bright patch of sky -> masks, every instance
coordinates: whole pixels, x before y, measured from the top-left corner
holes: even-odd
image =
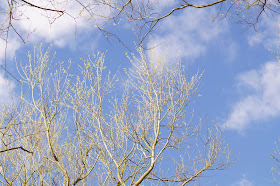
[[[230,185],[233,186],[254,186],[254,184],[250,181],[247,179],[245,175],[242,176],[244,177],[240,180]]]
[[[186,9],[165,19],[160,23],[147,42],[147,47],[156,47],[151,51],[157,56],[161,54],[166,55],[165,62],[172,64],[180,57],[187,70],[192,69],[191,74],[197,73],[197,69],[205,70],[201,90],[202,98],[196,102],[197,114],[210,115],[210,120],[215,119],[226,127],[225,137],[233,147],[233,153],[237,154],[241,162],[226,170],[221,173],[216,171],[213,185],[253,186],[253,182],[257,185],[274,185],[270,181],[272,177],[270,170],[272,163],[269,156],[273,151],[273,143],[280,135],[279,131],[280,105],[280,64],[273,53],[267,51],[268,47],[274,50],[279,49],[279,19],[263,16],[260,21],[257,34],[252,30],[244,31],[240,25],[229,19],[211,22],[212,16],[217,14],[218,10],[214,7],[209,9]],[[39,10],[25,6],[22,11],[31,18],[17,22],[16,26],[21,34],[27,30],[33,32],[28,37],[29,43],[25,46],[15,34],[11,34],[6,48],[6,43],[0,39],[0,61],[3,66],[6,52],[7,65],[15,73],[14,56],[19,60],[27,60],[27,51],[33,51],[33,45],[43,42],[46,47],[50,44],[54,44],[53,51],[57,50],[58,61],[60,56],[64,60],[71,56],[82,57],[86,57],[92,50],[97,51],[99,49],[107,53],[105,64],[113,71],[131,66],[125,56],[126,48],[116,41],[109,44],[106,39],[85,17],[74,19],[66,14],[51,23]],[[14,84],[9,88],[5,79],[4,72],[0,73],[0,101],[5,100],[11,95]],[[135,46],[133,38],[127,28],[119,28],[120,37],[127,43],[132,43],[131,46]],[[67,8],[70,14],[78,17],[79,11],[74,4],[69,4]],[[110,10],[102,10],[103,14],[110,14]],[[239,170],[246,170],[246,178],[242,174]],[[169,0],[164,6],[173,5]],[[211,179],[210,176],[203,179]],[[15,81],[9,78],[11,82]]]

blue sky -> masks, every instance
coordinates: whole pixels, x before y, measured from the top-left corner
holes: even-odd
[[[274,185],[271,168],[275,164],[269,155],[273,153],[274,143],[280,136],[279,130],[280,108],[280,65],[274,53],[268,50],[279,51],[279,20],[277,16],[272,17],[262,16],[258,24],[257,33],[254,29],[245,30],[242,24],[236,24],[236,19],[227,18],[219,21],[211,22],[212,16],[217,14],[217,7],[203,9],[185,9],[163,20],[158,25],[150,37],[145,40],[144,46],[158,46],[146,54],[159,56],[165,54],[166,63],[175,63],[179,57],[188,72],[192,74],[204,71],[200,93],[202,95],[194,105],[196,114],[210,120],[214,120],[225,128],[224,138],[230,145],[233,155],[238,160],[235,164],[223,171],[212,172],[204,178],[202,183],[210,185],[253,186]],[[58,19],[51,25],[37,10],[26,8],[26,13],[30,15],[31,19],[16,23],[17,28],[23,33],[27,30],[33,31],[28,37],[29,42],[25,46],[14,33],[10,34],[7,52],[7,66],[12,73],[16,73],[15,58],[19,61],[28,60],[26,51],[33,51],[33,46],[42,44],[46,48],[53,43],[52,51],[57,51],[56,59],[66,61],[70,58],[76,63],[80,63],[79,58],[88,56],[94,51],[106,52],[106,60],[105,65],[113,71],[131,66],[124,53],[129,50],[119,43],[117,39],[111,38],[110,42],[87,20],[80,18],[75,22],[70,16],[64,16]],[[137,40],[127,25],[123,25],[117,28],[113,28],[129,49],[135,52],[135,44]],[[0,99],[6,103],[12,92],[18,90],[17,83],[10,77],[11,89],[7,86],[3,70],[0,74]],[[0,39],[0,62],[4,65],[5,53],[5,42]],[[69,10],[74,14],[79,14],[73,5]]]

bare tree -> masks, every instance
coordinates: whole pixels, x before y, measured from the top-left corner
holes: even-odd
[[[155,59],[149,62],[140,49],[140,57],[130,57],[132,67],[126,71],[127,77],[122,76],[122,80],[118,82],[118,77],[105,73],[104,54],[99,53],[83,61],[80,71],[75,74],[70,74],[71,63],[54,63],[49,48],[46,52],[40,51],[33,55],[29,54],[29,62],[19,64],[22,87],[21,93],[14,99],[14,103],[2,108],[0,120],[1,134],[0,180],[3,185],[83,185],[89,183],[97,183],[101,185],[139,185],[143,183],[166,185],[172,184],[183,185],[196,181],[209,171],[224,169],[230,165],[228,146],[224,145],[220,128],[215,124],[206,124],[201,120],[195,123],[194,114],[190,105],[197,91],[201,75],[197,74],[188,79],[180,63],[170,67]]]
[[[156,0],[142,0],[138,1],[134,0],[69,0],[44,0],[40,1],[22,0],[1,0],[0,9],[0,38],[6,42],[5,51],[5,63],[0,66],[3,69],[11,76],[17,80],[15,76],[7,70],[6,62],[7,46],[10,41],[9,37],[11,33],[18,36],[24,44],[28,42],[29,36],[36,30],[24,30],[15,23],[32,18],[26,12],[27,7],[40,11],[43,19],[47,19],[50,25],[51,25],[58,19],[64,16],[70,16],[76,24],[77,19],[82,17],[92,22],[95,27],[99,29],[110,43],[110,38],[114,38],[129,50],[126,43],[116,33],[114,27],[129,24],[136,37],[136,43],[143,48],[143,43],[148,36],[150,36],[160,21],[174,14],[188,8],[194,8],[199,9],[214,6],[219,6],[220,13],[216,16],[220,18],[229,17],[238,17],[238,21],[246,24],[247,28],[253,26],[256,30],[256,24],[262,14],[279,14],[279,1],[255,0],[256,1],[247,0],[210,0],[203,3],[194,3],[184,0],[177,1],[173,0],[166,0],[162,1]],[[75,15],[71,12],[69,7],[74,7],[79,10],[79,14]]]
[[[279,1],[255,0],[256,1],[246,0],[239,1],[235,0],[210,0],[203,3],[194,4],[190,1],[182,0],[178,1],[172,0],[161,1],[155,0],[142,0],[138,1],[134,0],[95,0],[91,1],[83,0],[73,0],[69,1],[61,0],[45,0],[41,1],[19,0],[2,0],[0,7],[0,14],[2,17],[0,31],[0,37],[3,39],[8,40],[9,32],[12,30],[20,37],[23,42],[26,42],[31,31],[27,31],[25,38],[15,26],[14,23],[23,19],[30,19],[24,12],[24,7],[30,7],[41,10],[43,15],[48,19],[50,24],[62,16],[71,16],[74,22],[77,17],[69,12],[69,4],[75,4],[75,7],[80,10],[79,16],[85,17],[87,19],[92,20],[96,27],[107,37],[117,37],[121,43],[121,41],[111,28],[107,29],[106,25],[110,26],[115,25],[120,25],[130,23],[133,31],[141,44],[146,37],[151,34],[155,27],[159,22],[175,13],[188,8],[207,8],[213,6],[219,6],[221,17],[232,16],[238,16],[240,21],[247,24],[249,26],[254,26],[258,22],[260,17],[263,13],[267,14],[271,13],[275,14],[279,13]]]

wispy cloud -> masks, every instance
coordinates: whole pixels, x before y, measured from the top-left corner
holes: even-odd
[[[266,119],[272,117],[280,116],[280,98],[279,94],[280,90],[280,68],[279,63],[275,62],[268,62],[259,69],[250,71],[240,74],[237,78],[238,83],[237,84],[240,89],[245,96],[239,101],[232,106],[232,111],[224,125],[226,129],[236,130],[240,132],[244,131],[244,129],[249,128],[252,122]]]
[[[0,40],[0,64],[3,64],[6,57],[6,59],[12,59],[14,57],[15,53],[20,47],[20,41],[16,38],[11,38],[13,39],[9,39],[9,40],[6,44],[6,41],[1,39]]]
[[[161,12],[161,13],[167,9],[168,10],[169,10],[175,6],[172,5],[177,5],[178,3],[178,1],[176,0],[145,0],[142,2],[144,2],[143,4],[149,5],[151,7],[157,12]]]
[[[233,186],[253,186],[254,185],[253,182],[249,181],[246,177],[247,176],[242,176],[244,177],[240,180],[230,185]]]
[[[248,41],[249,45],[253,47],[253,46],[258,45],[263,45],[265,49],[269,48],[275,50],[276,50],[280,49],[279,30],[280,32],[279,21],[280,16],[276,17],[274,17],[263,15],[260,20],[260,21],[257,25],[257,29],[256,31],[252,29],[250,32],[252,33],[248,35]]]
[[[6,104],[10,102],[12,97],[12,93],[14,88],[14,84],[11,82],[9,82],[5,79],[3,74],[0,74],[0,105],[4,103],[6,103]]]
[[[160,27],[150,40],[148,44],[149,47],[155,47],[151,52],[155,55],[160,56],[160,54],[164,54],[169,53],[166,57],[166,61],[173,61],[178,55],[182,58],[185,58],[193,60],[206,52],[210,42],[215,42],[218,40],[222,40],[222,35],[229,30],[228,25],[225,21],[217,22],[211,22],[211,15],[217,15],[216,11],[213,9],[193,9],[189,8],[182,11],[179,15],[175,16],[171,16],[167,18],[161,23],[160,22]]]

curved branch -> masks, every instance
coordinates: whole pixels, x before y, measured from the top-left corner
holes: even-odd
[[[3,150],[0,150],[0,153],[9,151],[14,150],[20,149],[26,152],[33,154],[33,152],[26,149],[21,146],[17,147],[15,147]]]
[[[33,7],[47,11],[59,12],[60,13],[64,14],[65,11],[52,9],[42,7],[38,6],[26,1],[27,0],[20,0],[23,2],[31,6],[32,7]]]
[[[212,6],[223,2],[227,0],[219,0],[217,1],[216,1],[212,3],[202,5],[198,5],[190,4],[185,1],[184,1],[186,4],[179,7],[177,7],[171,10],[170,12],[163,16],[159,18],[154,18],[154,20],[148,21],[146,22],[156,22],[160,21],[160,20],[165,18],[169,16],[175,12],[175,11],[184,9],[185,8],[189,7],[200,8],[204,8]]]

